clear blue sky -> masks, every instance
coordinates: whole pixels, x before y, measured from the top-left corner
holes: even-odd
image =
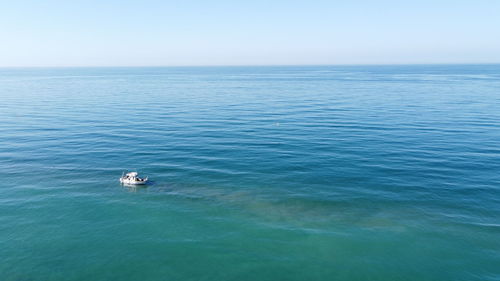
[[[0,66],[164,66],[173,65],[270,65],[303,64],[384,64],[417,63],[500,63],[500,0],[472,0],[366,1],[322,1],[318,0],[300,1],[263,0],[243,1],[212,0],[208,1],[112,0],[0,0]]]

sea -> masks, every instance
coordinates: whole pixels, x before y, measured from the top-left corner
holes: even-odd
[[[335,280],[500,280],[500,65],[280,66],[64,68],[0,68],[0,275],[1,281],[134,280],[294,281]],[[125,171],[136,171],[151,181],[144,187],[121,186],[119,178]]]

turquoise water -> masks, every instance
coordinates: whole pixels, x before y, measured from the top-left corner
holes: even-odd
[[[444,280],[500,280],[500,65],[404,66],[243,67],[0,69],[0,237],[0,280]],[[118,180],[124,170],[136,170],[153,181],[147,188],[122,188]]]

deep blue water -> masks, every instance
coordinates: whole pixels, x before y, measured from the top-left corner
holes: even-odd
[[[0,280],[407,280],[500,280],[500,65],[422,65],[416,66],[222,67],[142,68],[38,68],[0,69]],[[121,186],[118,181],[123,170],[136,170],[153,181],[148,187],[135,189]]]

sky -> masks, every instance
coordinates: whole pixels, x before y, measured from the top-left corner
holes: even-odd
[[[43,0],[0,0],[0,67],[59,66],[176,66],[219,65],[315,65],[356,64],[422,64],[445,63],[500,63],[500,0],[426,0],[412,1],[380,0],[374,1],[350,0],[331,1],[313,0],[306,1],[262,0],[243,1],[233,0],[180,1],[158,0]]]

